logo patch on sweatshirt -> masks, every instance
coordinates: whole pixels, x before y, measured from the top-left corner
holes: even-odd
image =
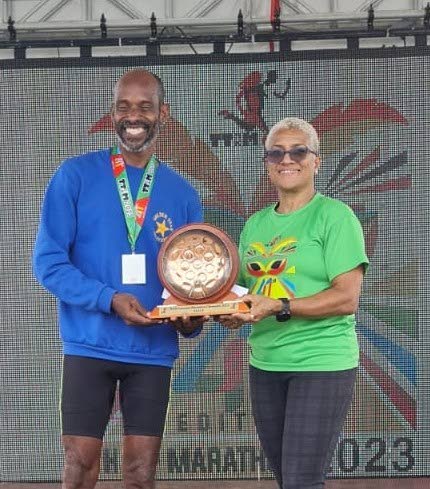
[[[164,212],[159,212],[154,215],[153,219],[155,227],[154,232],[155,239],[159,242],[163,242],[173,230],[173,226],[171,218],[167,216]]]

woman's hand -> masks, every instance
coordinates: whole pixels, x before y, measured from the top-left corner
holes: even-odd
[[[221,315],[216,318],[221,324],[230,329],[237,329],[248,323],[255,323],[269,316],[274,315],[281,311],[282,307],[282,303],[281,301],[263,296],[253,294],[249,294],[239,298],[244,302],[248,304],[250,308],[249,312],[245,313],[237,313],[229,315]]]
[[[281,311],[282,307],[282,302],[277,299],[273,299],[265,296],[253,294],[247,294],[249,295],[242,296],[241,300],[246,303],[250,306],[250,312],[241,315],[247,318],[247,322],[257,322],[268,317],[276,314]]]

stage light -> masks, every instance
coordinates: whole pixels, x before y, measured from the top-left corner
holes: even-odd
[[[372,5],[371,3],[369,10],[368,9],[368,14],[367,25],[368,31],[372,31],[374,28],[374,17],[375,19],[374,10]]]
[[[423,21],[424,28],[425,27],[427,30],[430,26],[430,3],[428,2],[425,8],[425,13]]]
[[[240,37],[244,36],[243,35],[244,26],[243,21],[243,17],[242,10],[240,9],[238,14],[237,21],[237,35]]]
[[[16,41],[16,37],[17,33],[15,28],[14,25],[15,22],[13,21],[11,16],[9,16],[8,21],[8,27],[7,29],[9,33],[9,41]]]
[[[107,37],[107,31],[106,18],[103,12],[100,19],[100,24],[101,38],[103,38],[103,39]]]
[[[151,23],[150,21],[151,38],[153,39],[157,38],[157,30],[156,17],[154,12],[153,12],[150,19]]]
[[[274,18],[272,22],[272,31],[275,33],[279,33],[280,31],[280,24],[281,26],[280,17],[280,8],[275,9]]]

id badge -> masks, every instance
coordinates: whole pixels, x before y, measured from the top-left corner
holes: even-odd
[[[122,284],[146,284],[146,258],[145,254],[127,254],[122,256]]]

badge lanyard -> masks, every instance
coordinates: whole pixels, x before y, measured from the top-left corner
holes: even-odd
[[[157,158],[153,154],[146,167],[139,188],[136,200],[134,206],[124,159],[119,150],[118,146],[114,146],[111,150],[111,161],[114,178],[115,178],[126,223],[128,234],[128,238],[131,248],[132,253],[135,253],[136,242],[143,225],[153,185],[158,162]]]

